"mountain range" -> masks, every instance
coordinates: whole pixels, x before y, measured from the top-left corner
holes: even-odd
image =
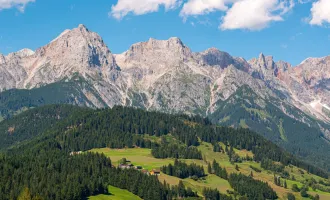
[[[65,31],[45,46],[39,48],[35,51],[25,49],[5,56],[0,53],[0,120],[8,118],[17,113],[29,108],[47,104],[66,103],[96,108],[111,107],[118,105],[130,106],[170,113],[182,113],[190,115],[201,115],[220,125],[248,128],[252,129],[286,149],[312,163],[316,163],[330,171],[330,155],[326,152],[330,152],[330,56],[321,58],[308,58],[297,66],[293,66],[289,63],[282,61],[275,62],[273,57],[261,54],[257,57],[247,61],[241,57],[236,57],[212,47],[202,52],[194,52],[179,39],[174,37],[167,40],[160,40],[152,39],[132,45],[127,51],[121,54],[113,54],[98,34],[89,30],[83,24],[78,27]]]

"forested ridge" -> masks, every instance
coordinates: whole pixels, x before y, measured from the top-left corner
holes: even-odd
[[[287,165],[291,164],[298,167],[305,169],[309,172],[324,177],[328,177],[328,173],[296,158],[279,147],[250,130],[241,128],[237,129],[229,127],[221,127],[213,124],[207,119],[202,118],[198,116],[191,117],[183,115],[172,115],[156,112],[148,112],[143,110],[126,107],[117,106],[112,109],[100,110],[93,112],[88,112],[88,116],[83,116],[79,118],[70,118],[68,122],[61,123],[54,132],[64,148],[68,148],[72,151],[86,150],[97,147],[105,147],[116,148],[131,147],[136,144],[135,140],[140,135],[145,134],[159,136],[170,134],[187,146],[199,146],[199,138],[203,141],[212,143],[217,142],[222,142],[238,149],[245,149],[254,152],[254,160],[258,162],[265,158]],[[186,123],[187,120],[196,124],[190,125]]]
[[[154,155],[158,155],[162,158],[193,158],[201,159],[200,154],[195,147],[202,141],[213,143],[221,142],[237,149],[247,149],[254,153],[253,159],[258,162],[264,161],[266,158],[284,165],[294,165],[305,169],[309,172],[327,178],[327,172],[305,163],[248,129],[237,129],[226,127],[221,127],[211,124],[209,120],[197,116],[191,117],[184,115],[172,115],[155,112],[149,112],[138,109],[117,106],[111,109],[92,110],[88,109],[79,109],[55,122],[49,129],[42,129],[42,131],[31,129],[35,134],[31,134],[32,139],[19,144],[16,143],[0,157],[0,177],[7,177],[0,180],[0,187],[1,199],[17,198],[23,188],[28,187],[33,195],[46,199],[78,199],[105,192],[108,184],[128,190],[144,199],[169,199],[182,195],[197,196],[187,188],[172,188],[165,184],[160,184],[157,178],[144,175],[136,170],[121,170],[112,167],[110,160],[103,156],[89,153],[76,156],[69,156],[70,152],[77,151],[85,151],[94,148],[108,147],[113,148],[136,147],[144,147],[152,149]],[[170,135],[185,145],[178,148],[174,145],[169,153],[164,153],[163,149],[172,145],[165,142],[157,143],[143,137],[145,134],[158,137]],[[233,187],[242,187],[249,191],[249,185],[240,186],[236,184],[239,180],[252,181],[243,177],[230,177],[218,164],[214,162],[212,172],[219,176],[227,177]],[[56,113],[61,106],[52,105],[29,111],[37,113],[42,108],[44,113]],[[36,127],[44,127],[37,122],[44,124],[50,123],[46,120],[36,121]],[[200,169],[193,174],[187,176],[203,176]],[[205,190],[206,194],[219,195],[211,190]],[[269,190],[266,186],[256,184],[258,188],[264,187],[263,191]],[[133,184],[138,186],[130,186],[137,181],[143,180],[142,184]],[[11,123],[19,123],[20,115]],[[150,187],[157,188],[151,192],[146,189]],[[7,135],[10,136],[16,134],[15,130]],[[277,193],[271,194],[270,198],[275,198]],[[199,169],[198,166],[192,166],[191,169]],[[251,195],[242,191],[241,195]],[[0,127],[6,127],[2,121]],[[176,167],[182,167],[179,162]]]
[[[50,129],[54,126],[60,121],[70,116],[74,117],[93,110],[69,105],[54,105],[52,106],[46,106],[35,109],[28,110],[19,115],[12,118],[4,121],[0,123],[0,138],[1,136],[0,145],[0,151],[5,149],[16,144],[20,143],[35,137],[41,134]]]

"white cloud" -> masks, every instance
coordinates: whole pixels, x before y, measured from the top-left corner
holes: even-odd
[[[117,19],[121,19],[127,15],[127,14],[132,13],[136,15],[141,15],[153,12],[157,12],[158,11],[160,6],[164,6],[166,10],[177,8],[178,5],[181,5],[182,1],[183,0],[118,0],[117,4],[112,6],[111,13],[110,11],[109,15]]]
[[[235,3],[234,3],[232,7],[228,10],[226,14],[223,18],[222,23],[219,27],[223,30],[236,29],[260,30],[268,26],[270,22],[277,21],[283,21],[282,16],[293,8],[294,4],[293,0],[241,0]]]
[[[182,6],[180,13],[180,16],[185,20],[190,16],[205,15],[212,12],[222,12],[224,16],[219,27],[223,30],[236,29],[260,30],[268,26],[271,22],[278,21],[283,21],[283,15],[290,11],[294,7],[295,3],[293,2],[305,3],[311,0],[118,0],[116,4],[113,5],[109,15],[117,19],[121,19],[131,13],[135,15],[141,15],[159,11],[159,8],[163,6],[167,10],[176,9]]]
[[[312,25],[317,25],[321,26],[325,23],[330,23],[330,0],[318,0],[318,1],[313,3],[313,5],[311,9],[311,12],[312,16],[310,21],[308,22]]]
[[[21,11],[22,12],[24,12],[25,7],[28,3],[33,2],[35,2],[35,0],[0,0],[0,10],[7,9],[11,9],[9,8],[15,7]]]
[[[187,3],[185,3],[180,13],[180,17],[181,15],[185,20],[188,16],[201,15],[208,14],[208,13],[216,11],[225,11],[229,8],[226,5],[227,2],[230,2],[230,0],[188,0]]]

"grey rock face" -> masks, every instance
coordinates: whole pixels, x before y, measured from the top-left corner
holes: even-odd
[[[47,45],[38,49],[34,52],[27,49],[4,56],[0,54],[0,90],[15,88],[33,88],[71,78],[77,75],[83,77],[98,94],[100,99],[87,92],[91,90],[85,90],[85,94],[96,107],[102,107],[104,101],[108,106],[121,105],[127,105],[141,107],[152,110],[159,110],[167,112],[183,112],[189,114],[200,114],[206,116],[216,111],[218,101],[224,101],[237,91],[242,86],[247,85],[264,100],[256,101],[260,107],[264,106],[266,100],[273,103],[291,118],[295,118],[300,121],[305,120],[287,113],[283,105],[289,105],[317,118],[327,122],[329,118],[325,111],[329,109],[330,99],[330,57],[308,59],[295,68],[283,61],[275,62],[272,56],[261,55],[247,62],[242,58],[232,56],[215,48],[211,48],[203,52],[194,53],[178,38],[171,38],[167,40],[158,40],[152,39],[132,45],[125,53],[113,55],[99,35],[89,30],[83,25],[79,25],[79,27],[72,30],[67,30]]]
[[[90,31],[83,25],[79,25],[79,27],[72,30],[65,31],[57,38],[47,45],[36,50],[36,52],[26,49],[11,54],[1,59],[0,64],[1,77],[0,84],[0,89],[23,88],[28,89],[38,87],[72,77],[78,74],[88,80],[100,94],[100,97],[109,105],[121,104],[122,101],[119,87],[123,84],[120,74],[113,56],[99,35]],[[99,105],[93,98],[89,100]]]

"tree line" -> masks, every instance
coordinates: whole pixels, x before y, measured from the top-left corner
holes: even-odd
[[[196,159],[200,160],[202,159],[202,155],[201,153],[196,147],[192,146],[188,147],[184,145],[175,144],[167,143],[161,143],[160,145],[153,147],[151,152],[154,157],[157,158],[167,158],[186,159]]]
[[[161,167],[161,171],[164,173],[168,175],[177,177],[182,179],[190,177],[194,177],[198,178],[203,177],[205,176],[205,172],[202,166],[198,166],[198,165],[194,163],[190,164],[189,165],[176,159],[174,162],[174,165],[171,164]]]
[[[97,147],[121,148],[134,146],[133,135],[146,134],[156,136],[161,136],[169,134],[189,147],[190,146],[199,146],[199,139],[205,142],[213,143],[222,142],[234,148],[248,150],[254,152],[254,160],[258,162],[265,158],[271,159],[272,161],[279,162],[286,166],[290,164],[304,169],[313,174],[327,178],[329,174],[323,170],[301,161],[271,142],[260,136],[254,132],[247,129],[226,127],[221,127],[214,125],[208,120],[197,116],[193,117],[182,115],[172,115],[156,112],[148,112],[143,110],[126,107],[116,106],[112,109],[98,110],[74,119],[64,120],[64,126],[58,127],[57,132],[58,138],[63,143],[64,147],[69,148],[73,151],[82,150],[86,150]],[[231,153],[233,161],[238,161],[239,157]],[[192,126],[186,123],[187,120],[197,125]],[[67,128],[68,123],[74,127],[69,130]],[[84,137],[87,133],[90,137]]]
[[[241,174],[230,174],[228,180],[232,188],[236,191],[241,195],[243,196],[247,196],[248,199],[256,199],[260,200],[267,199],[277,199],[278,197],[276,193],[267,183],[257,180],[256,180],[249,176],[244,175],[240,173]]]
[[[0,199],[17,199],[23,190],[28,187],[31,197],[37,197],[40,199],[85,199],[90,196],[100,194],[106,194],[108,185],[110,185],[127,190],[135,194],[144,199],[152,199],[156,200],[161,199],[165,200],[179,197],[198,196],[191,189],[180,186],[176,186],[170,187],[166,184],[161,184],[156,176],[148,176],[134,169],[124,170],[113,167],[110,159],[103,155],[91,153],[85,153],[78,155],[71,156],[62,149],[60,144],[51,139],[38,143],[38,140],[25,152],[18,153],[10,156],[6,155],[0,158]]]
[[[158,185],[155,177],[142,176],[138,171],[123,171],[110,167],[111,161],[102,156],[85,154],[77,156],[68,156],[71,151],[84,151],[94,148],[108,147],[113,148],[119,148],[141,146],[153,149],[161,149],[163,144],[158,144],[144,138],[144,134],[158,137],[170,134],[178,141],[184,144],[186,149],[197,149],[200,140],[211,143],[222,142],[232,148],[251,150],[254,154],[254,160],[259,162],[266,158],[284,165],[292,164],[305,169],[310,172],[327,178],[327,173],[313,166],[302,162],[252,131],[245,129],[237,129],[213,125],[206,119],[199,117],[191,117],[183,115],[171,115],[154,112],[148,112],[137,109],[117,106],[111,109],[92,110],[86,109],[80,111],[76,114],[65,117],[33,139],[10,149],[0,157],[0,177],[5,177],[0,180],[0,199],[15,199],[24,188],[28,187],[33,195],[39,195],[46,199],[75,199],[106,192],[107,185],[110,184],[130,191],[145,199],[165,199],[172,193],[162,184]],[[264,191],[270,192],[271,198],[275,196],[264,183],[254,182],[253,178],[249,177],[230,175],[227,180],[243,195],[257,195],[254,193],[250,194],[248,190],[256,190],[264,195]],[[183,169],[189,167],[177,162],[176,169],[182,169],[185,173],[177,172],[172,165],[170,171],[166,165],[164,171],[183,177],[195,176],[199,177],[206,175],[200,166],[190,166],[192,173]],[[144,180],[145,185],[137,184],[137,188],[130,185],[136,181]],[[48,112],[56,112],[57,106],[50,106]],[[37,123],[42,123],[46,126],[46,121],[40,120],[35,122],[35,126],[41,126]],[[181,152],[177,152],[166,155],[175,157]],[[146,188],[156,188],[151,193]],[[194,126],[188,125],[186,121],[193,122]],[[191,155],[192,151],[183,155]]]
[[[212,165],[209,163],[208,164],[208,173],[212,174],[216,174],[215,175],[220,177],[226,180],[228,180],[228,174],[225,168],[222,168],[214,159]]]

